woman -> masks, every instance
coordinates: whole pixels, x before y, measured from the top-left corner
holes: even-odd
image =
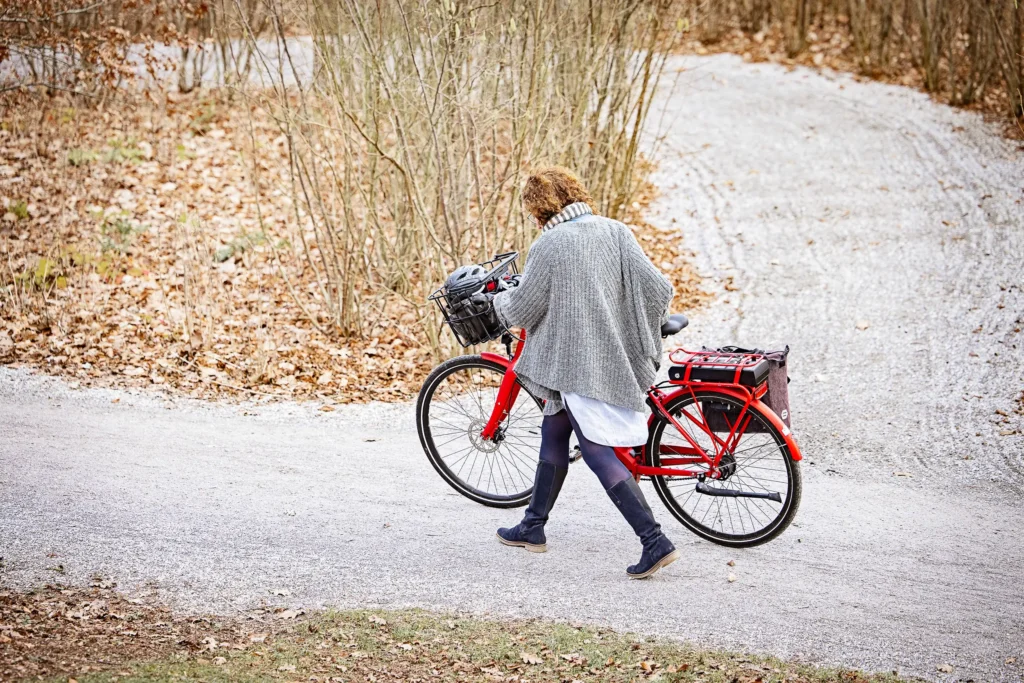
[[[575,431],[583,458],[644,545],[640,562],[627,568],[628,576],[644,579],[678,558],[678,552],[661,530],[636,481],[614,454],[612,447],[641,445],[647,440],[644,394],[654,378],[661,359],[660,327],[674,290],[646,256],[627,227],[621,223],[592,213],[590,198],[577,176],[564,168],[550,167],[527,178],[523,193],[524,205],[543,230],[533,245],[519,286],[495,295],[493,302],[499,318],[508,327],[524,327],[530,339],[514,368],[526,387],[545,401],[540,454],[532,498],[522,521],[514,527],[496,532],[501,543],[543,553],[546,549],[545,524],[568,471],[570,434]]]

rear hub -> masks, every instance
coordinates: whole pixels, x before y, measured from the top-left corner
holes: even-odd
[[[727,480],[737,471],[737,462],[733,454],[729,453],[725,453],[722,457],[718,467],[719,475],[719,480]]]

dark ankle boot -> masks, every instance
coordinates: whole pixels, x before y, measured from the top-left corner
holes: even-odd
[[[546,538],[544,532],[544,526],[561,488],[568,470],[545,461],[540,461],[536,470],[534,488],[530,503],[522,521],[513,528],[498,528],[497,535],[500,542],[506,545],[524,548],[532,552],[546,552]]]
[[[674,546],[662,532],[636,481],[631,477],[609,488],[607,493],[640,539],[643,546],[642,557],[638,563],[627,568],[627,573],[631,578],[640,579],[647,578],[663,567],[678,559],[679,554]]]

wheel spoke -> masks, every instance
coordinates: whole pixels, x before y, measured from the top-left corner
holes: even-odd
[[[753,542],[778,528],[784,516],[792,510],[793,478],[799,475],[790,462],[781,438],[758,412],[749,410],[750,420],[744,433],[735,436],[734,448],[723,456],[719,466],[725,478],[705,480],[706,486],[752,493],[778,493],[784,501],[781,505],[765,498],[713,496],[697,493],[693,477],[653,476],[657,491],[673,513],[690,528],[709,539],[722,542]],[[671,425],[659,422],[652,442],[654,463],[661,463],[663,445],[690,448],[695,444],[711,455],[720,452],[721,445],[714,442],[704,428],[688,419],[687,414],[698,420],[709,413],[704,404],[729,404],[729,415],[737,416],[743,404],[730,396],[708,393],[682,398],[671,410],[683,433]],[[694,463],[685,467],[698,473],[709,469],[703,463]],[[728,432],[715,432],[719,439],[728,443]]]
[[[527,500],[532,487],[537,455],[541,441],[542,405],[521,385],[516,402],[511,406],[494,440],[485,440],[480,436],[493,411],[504,370],[478,358],[467,357],[464,364],[458,362],[433,382],[426,406],[418,416],[428,453],[450,483],[459,491],[474,498],[498,501]]]

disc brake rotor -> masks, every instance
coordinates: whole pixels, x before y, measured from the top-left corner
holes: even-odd
[[[492,453],[497,451],[503,436],[503,432],[500,427],[496,432],[493,440],[485,440],[480,434],[488,422],[480,419],[475,419],[470,424],[467,430],[468,437],[476,450],[485,453]]]

